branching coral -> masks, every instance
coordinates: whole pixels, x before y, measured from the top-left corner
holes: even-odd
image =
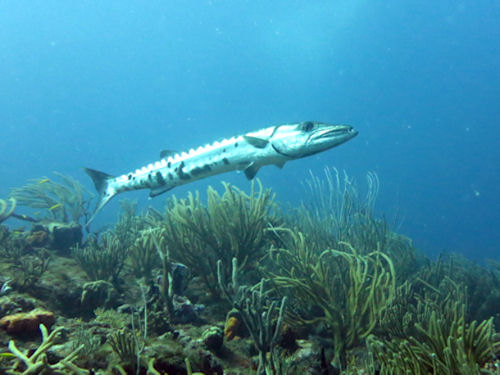
[[[51,260],[51,254],[46,250],[42,248],[31,249],[26,247],[26,243],[22,234],[9,231],[5,226],[0,226],[0,257],[2,257],[3,262],[7,262],[11,264],[6,271],[6,272],[16,285],[23,290],[29,290],[36,284],[47,270]]]
[[[376,331],[385,337],[397,338],[404,338],[411,334],[416,314],[416,296],[414,292],[414,285],[410,282],[407,281],[397,287],[394,295],[387,307],[381,314],[379,326]]]
[[[436,301],[439,297],[419,299],[413,327],[413,334],[404,338],[394,337],[384,340],[371,336],[368,341],[369,347],[382,367],[379,372],[383,375],[405,375],[409,373],[419,375],[436,374],[451,375],[460,374],[467,375],[486,374],[490,373],[483,366],[493,360],[500,351],[500,339],[496,336],[493,325],[493,318],[480,322],[475,321],[467,323],[465,317],[465,295],[457,289],[453,294],[447,296],[444,303]]]
[[[4,226],[0,226],[0,256],[9,261],[14,262],[19,259],[24,255],[24,251],[25,245],[23,238],[16,233],[10,232],[8,228]]]
[[[93,194],[86,189],[76,180],[71,177],[58,173],[54,173],[62,182],[56,182],[46,177],[33,180],[25,186],[18,188],[12,190],[11,197],[17,200],[18,205],[26,206],[35,209],[40,209],[44,210],[44,215],[49,219],[66,223],[78,223],[87,219],[89,215],[89,206],[90,202],[93,198]]]
[[[318,251],[330,248],[349,251],[342,243],[349,243],[359,254],[366,254],[378,250],[388,255],[394,263],[398,279],[403,280],[417,267],[415,251],[410,240],[393,232],[385,219],[376,217],[375,212],[375,205],[380,185],[378,177],[375,173],[368,173],[366,177],[367,193],[363,196],[357,184],[345,172],[341,174],[336,168],[325,168],[324,177],[316,176],[311,172],[310,177],[303,184],[307,193],[304,201],[294,216],[289,217],[290,224],[298,229],[307,237],[308,243]]]
[[[227,283],[223,275],[223,269],[222,262],[219,260],[217,264],[218,278],[219,285],[224,295],[232,305],[239,313],[251,336],[255,346],[259,353],[259,361],[257,374],[262,374],[264,370],[266,374],[274,374],[270,364],[274,363],[273,359],[275,346],[283,323],[283,316],[286,303],[286,297],[282,298],[279,310],[277,301],[269,301],[267,294],[264,290],[264,279],[258,284],[252,288],[245,286],[239,284],[237,259],[233,257],[232,264],[232,273],[231,282]],[[277,317],[273,312],[278,311]],[[268,354],[270,357],[268,363]]]
[[[319,254],[309,248],[303,235],[287,231],[291,239],[288,249],[274,249],[272,257],[279,271],[269,274],[278,292],[289,293],[294,299],[291,304],[295,306],[288,318],[291,322],[307,324],[324,322],[333,336],[334,346],[334,362],[339,366],[345,366],[346,360],[345,356],[346,350],[357,345],[373,331],[382,313],[395,293],[395,272],[391,259],[379,250],[365,255],[360,254],[348,244],[343,244],[349,251],[326,250]]]
[[[253,182],[250,195],[228,184],[224,184],[225,190],[221,197],[212,187],[208,189],[207,206],[203,204],[198,193],[196,195],[190,194],[186,200],[179,200],[174,197],[168,205],[164,220],[160,225],[165,229],[166,246],[170,249],[170,255],[174,261],[178,261],[188,266],[194,274],[198,275],[212,294],[218,295],[217,282],[217,260],[221,259],[225,265],[231,264],[231,259],[236,256],[241,271],[254,267],[262,257],[269,242],[267,228],[277,220],[272,212],[274,206],[273,201],[274,197],[269,190],[264,190],[258,181],[259,190],[257,191]],[[228,268],[223,270],[225,277],[229,277],[232,271]]]
[[[416,276],[421,282],[421,287],[428,285],[438,288],[441,281],[447,278],[452,280],[456,283],[462,284],[466,287],[468,304],[467,315],[467,320],[476,320],[480,321],[488,319],[490,316],[494,316],[496,325],[500,324],[500,272],[491,267],[485,267],[480,265],[457,254],[441,254],[437,261],[430,263],[419,271]]]
[[[6,200],[0,199],[0,223],[1,223],[7,219],[13,214],[17,204],[17,200],[14,198],[10,198]]]
[[[48,269],[52,258],[49,252],[44,249],[39,249],[28,255],[24,254],[13,260],[13,277],[18,287],[22,290],[28,290],[37,284]]]
[[[6,370],[6,374],[11,375],[38,375],[59,374],[88,375],[89,371],[81,368],[73,363],[76,359],[81,347],[78,348],[56,363],[51,364],[47,359],[47,351],[56,344],[57,337],[63,328],[61,327],[54,330],[49,335],[46,327],[41,323],[40,328],[42,336],[42,342],[38,348],[31,354],[23,352],[18,348],[12,339],[9,343],[9,351],[18,359],[11,369]]]
[[[129,255],[131,262],[130,266],[136,277],[143,277],[149,282],[152,278],[154,269],[160,267],[160,258],[161,250],[165,248],[165,246],[160,246],[165,242],[164,229],[162,228],[159,227],[155,228],[149,228],[139,231],[135,240],[130,248]]]
[[[148,227],[148,224],[144,216],[138,215],[136,214],[137,208],[137,201],[123,200],[120,201],[121,211],[118,221],[115,225],[113,231],[114,235],[123,246],[129,246],[135,242],[140,235],[140,231]]]
[[[123,268],[127,254],[128,248],[122,245],[116,236],[113,232],[106,232],[100,236],[99,241],[94,237],[89,237],[84,247],[77,246],[73,249],[72,253],[82,268],[92,280],[103,280],[112,282],[116,287],[119,276]]]
[[[120,360],[124,363],[137,364],[137,354],[139,350],[139,346],[138,339],[136,335],[131,329],[126,328],[121,330],[116,331],[109,335],[107,341],[112,348],[115,353],[119,356]]]
[[[172,320],[174,312],[173,301],[174,297],[172,265],[170,258],[170,252],[167,244],[166,229],[161,227],[155,227],[142,230],[139,236],[136,240],[134,246],[131,247],[130,256],[132,260],[132,268],[137,277],[144,277],[147,281],[151,281],[153,273],[152,273],[155,268],[161,267],[161,276],[159,283],[160,294],[167,313]]]
[[[118,330],[115,330],[108,335],[107,343],[112,347],[113,351],[117,354],[121,361],[121,363],[113,367],[121,373],[126,373],[123,369],[122,365],[132,365],[136,374],[140,373],[141,367],[142,355],[146,347],[146,343],[148,334],[148,322],[147,301],[144,293],[142,294],[143,302],[142,300],[143,306],[142,307],[143,313],[139,314],[137,320],[134,312],[131,313],[130,319],[131,327],[124,327]]]
[[[373,173],[367,173],[368,191],[365,198],[361,197],[357,184],[344,172],[342,176],[336,168],[325,168],[325,173],[323,179],[310,172],[310,178],[303,183],[306,193],[306,197],[296,215],[292,216],[292,223],[296,226],[321,248],[337,247],[339,241],[349,241],[349,234],[352,230],[353,222],[357,215],[372,216],[379,188],[379,181],[377,175]]]

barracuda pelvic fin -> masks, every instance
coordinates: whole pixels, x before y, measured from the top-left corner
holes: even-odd
[[[177,152],[170,150],[163,150],[160,154],[161,160],[117,177],[93,169],[85,168],[85,172],[91,177],[98,192],[100,199],[94,212],[87,225],[91,223],[99,211],[105,206],[108,201],[121,192],[144,189],[150,189],[150,197],[154,197],[170,190],[177,186],[215,175],[235,170],[243,170],[247,179],[253,179],[261,167],[272,164],[282,168],[287,161],[301,158],[321,152],[337,146],[356,136],[357,132],[349,125],[332,125],[319,122],[307,121],[305,122],[274,126],[219,141],[184,152]]]

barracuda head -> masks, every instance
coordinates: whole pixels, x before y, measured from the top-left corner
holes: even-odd
[[[281,125],[276,128],[271,140],[272,145],[276,152],[284,156],[295,159],[304,157],[324,151],[337,146],[347,141],[356,136],[358,132],[354,130],[352,126],[346,125],[332,125],[319,122],[308,121],[297,124]]]

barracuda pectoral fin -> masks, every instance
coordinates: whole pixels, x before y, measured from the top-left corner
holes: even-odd
[[[246,175],[247,179],[252,180],[256,175],[260,168],[260,165],[258,165],[254,162],[252,162],[244,169],[245,177]]]
[[[286,162],[286,160],[283,160],[285,161],[275,163],[276,166],[281,169],[282,168],[283,168]]]
[[[160,186],[162,187],[157,187],[150,190],[150,192],[149,197],[152,198],[164,193],[172,189],[174,187],[168,186]]]
[[[170,156],[172,156],[177,153],[177,152],[173,150],[169,150],[165,149],[160,151],[160,157],[161,159],[165,159],[169,157]]]
[[[263,138],[253,136],[243,135],[244,139],[251,145],[257,148],[265,148],[269,142],[268,140]]]

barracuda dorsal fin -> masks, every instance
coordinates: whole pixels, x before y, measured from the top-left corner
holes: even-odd
[[[170,156],[172,156],[177,153],[176,151],[172,150],[165,149],[160,151],[160,157],[161,159],[165,159],[169,157]]]
[[[245,135],[243,137],[248,143],[257,148],[265,148],[269,142],[267,139],[257,137],[253,136]]]
[[[244,169],[245,177],[246,175],[247,179],[252,180],[256,175],[260,168],[260,165],[258,165],[254,162],[252,162]]]

